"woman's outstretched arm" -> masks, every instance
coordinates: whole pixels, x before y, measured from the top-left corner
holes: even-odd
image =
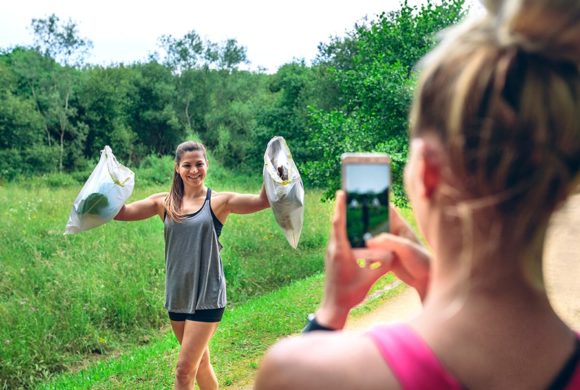
[[[245,214],[253,213],[264,209],[270,207],[264,186],[263,185],[259,194],[242,194],[231,192],[220,193],[219,196],[223,196],[225,199],[225,207],[228,213]]]
[[[164,207],[164,203],[167,193],[158,193],[141,200],[133,202],[123,206],[119,212],[114,218],[115,220],[124,221],[135,221],[149,218],[155,215],[159,215],[163,219]]]

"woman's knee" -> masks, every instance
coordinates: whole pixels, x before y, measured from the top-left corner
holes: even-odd
[[[188,383],[192,381],[195,377],[198,370],[199,365],[194,362],[186,360],[178,360],[176,368],[176,379],[181,383]]]

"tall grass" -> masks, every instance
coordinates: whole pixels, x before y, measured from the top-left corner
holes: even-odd
[[[314,311],[319,304],[323,288],[323,276],[318,274],[274,291],[251,299],[235,308],[227,310],[221,323],[210,344],[212,360],[221,387],[249,388],[254,379],[257,368],[267,348],[283,337],[300,332],[306,321],[306,314]],[[144,389],[170,389],[174,382],[174,368],[179,349],[173,333],[167,332],[167,334],[148,345],[134,348],[125,352],[121,356],[97,362],[82,370],[64,374],[40,385],[38,389]],[[367,302],[353,311],[353,316],[361,315],[383,303],[401,290],[402,285]],[[378,282],[373,291],[384,289],[393,279],[392,275],[387,275]]]
[[[70,181],[68,186],[59,188],[57,178],[25,181],[0,187],[0,388],[28,388],[60,371],[65,370],[85,360],[114,352],[131,344],[148,342],[168,322],[163,308],[164,280],[163,223],[157,218],[132,223],[114,222],[73,236],[63,236],[64,227],[80,185]],[[307,191],[305,221],[300,244],[297,250],[291,249],[269,209],[252,215],[230,217],[222,231],[223,257],[231,308],[259,294],[274,290],[293,281],[322,271],[322,260],[329,227],[330,204],[319,203],[320,193]],[[261,177],[251,178],[230,175],[219,168],[211,172],[208,184],[218,191],[225,190],[258,193]],[[169,183],[141,185],[138,172],[133,200],[168,189]]]
[[[32,179],[23,178],[14,183],[0,186],[0,354],[0,389],[31,388],[63,371],[74,369],[93,360],[130,350],[159,339],[160,328],[166,329],[168,321],[164,308],[164,276],[163,223],[157,218],[130,223],[113,221],[103,226],[73,236],[64,236],[63,231],[74,200],[89,172],[75,176],[53,175]],[[231,215],[223,228],[221,241],[224,246],[222,254],[228,289],[230,321],[237,322],[229,325],[226,318],[220,332],[229,334],[237,345],[216,336],[215,350],[228,356],[217,369],[227,385],[243,374],[230,373],[228,367],[239,371],[240,364],[255,366],[257,358],[269,341],[301,326],[296,318],[284,326],[272,325],[263,335],[250,325],[242,328],[238,325],[260,320],[261,315],[267,314],[265,320],[283,323],[295,302],[287,297],[282,306],[279,294],[288,294],[284,289],[263,301],[255,298],[286,286],[322,271],[324,254],[329,231],[332,202],[320,203],[321,193],[307,189],[304,226],[298,250],[290,247],[269,209],[250,215]],[[145,168],[136,172],[136,188],[130,201],[168,190],[172,173],[159,173],[172,167],[171,160],[153,158]],[[207,184],[215,190],[258,193],[262,176],[249,177],[233,174],[216,165],[211,165]],[[319,299],[320,276],[307,293],[296,297],[300,300]],[[144,372],[153,371],[160,362],[148,356],[142,363]],[[169,336],[150,348],[175,348],[175,341]],[[164,371],[162,382],[171,381],[169,369]],[[293,316],[306,310],[301,305]],[[250,357],[242,359],[237,351]],[[173,355],[164,358],[173,361]],[[232,359],[241,359],[235,365]]]

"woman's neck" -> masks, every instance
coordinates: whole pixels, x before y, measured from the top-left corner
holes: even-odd
[[[194,199],[202,197],[206,198],[205,197],[207,193],[207,187],[204,185],[200,185],[202,186],[190,187],[185,186],[184,189],[184,193],[183,197],[186,198],[190,199]]]
[[[455,224],[455,228],[448,226],[439,230],[433,248],[436,258],[433,263],[429,289],[426,304],[430,301],[445,301],[458,297],[506,302],[513,296],[530,300],[546,298],[542,269],[542,260],[544,248],[545,229],[541,230],[533,240],[516,239],[509,227],[491,226],[487,225],[485,229],[476,229],[468,231]]]

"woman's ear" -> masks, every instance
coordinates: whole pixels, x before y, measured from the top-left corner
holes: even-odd
[[[441,145],[435,140],[427,138],[422,140],[422,143],[419,156],[421,169],[420,170],[420,178],[422,182],[423,190],[423,194],[427,199],[432,199],[441,183],[441,177],[442,163],[443,159]]]

